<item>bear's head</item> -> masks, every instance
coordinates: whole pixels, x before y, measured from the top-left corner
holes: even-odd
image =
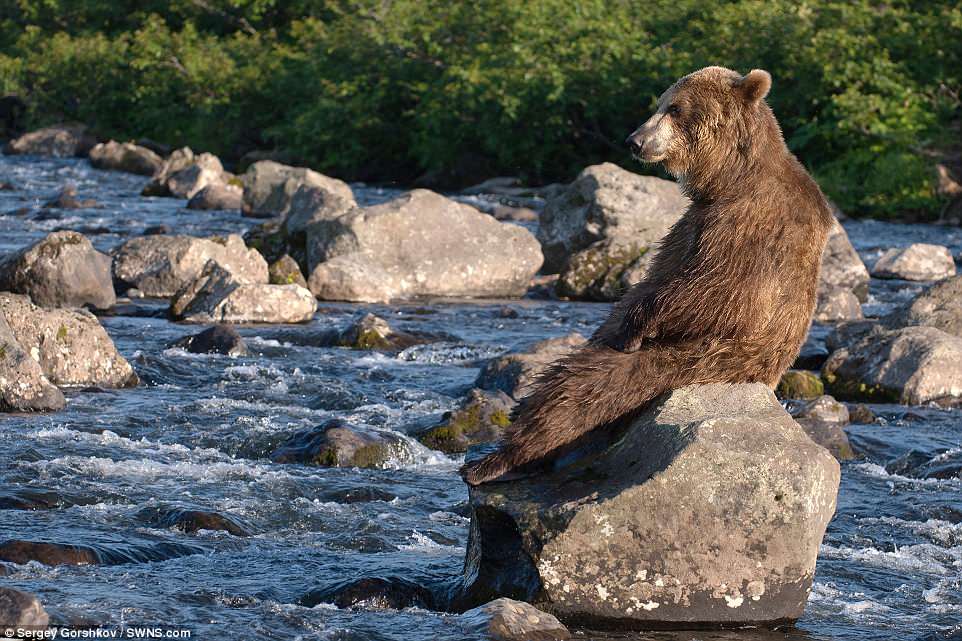
[[[626,141],[636,159],[650,163],[661,162],[675,177],[687,177],[690,173],[708,165],[721,166],[749,152],[753,146],[752,139],[759,130],[776,123],[764,100],[771,86],[771,77],[768,72],[756,69],[744,76],[727,68],[707,67],[680,79],[659,98],[655,114],[628,137]]]

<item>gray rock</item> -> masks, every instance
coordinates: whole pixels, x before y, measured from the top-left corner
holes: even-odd
[[[497,441],[511,423],[511,412],[515,402],[502,391],[490,392],[473,388],[457,409],[446,413],[439,423],[418,434],[417,439],[428,447],[451,454],[464,452],[473,445]]]
[[[852,245],[843,227],[836,220],[831,231],[822,257],[819,289],[840,288],[852,290],[860,301],[864,302],[867,298],[870,277],[868,271]]]
[[[818,322],[831,322],[857,320],[863,319],[862,309],[858,298],[852,290],[843,287],[823,286],[818,288],[817,304],[813,319]]]
[[[270,455],[275,463],[297,463],[329,467],[383,467],[390,459],[404,455],[406,447],[402,439],[397,435],[385,432],[365,431],[350,425],[339,419],[334,419],[322,425],[296,432]]]
[[[42,205],[42,209],[78,209],[99,207],[99,205],[95,200],[89,199],[77,199],[78,192],[76,186],[72,184],[67,184],[51,199],[47,201]]]
[[[483,390],[503,392],[515,400],[519,400],[528,394],[538,375],[550,364],[585,343],[586,338],[577,332],[568,335],[537,342],[525,351],[510,353],[489,360],[483,365],[474,385]]]
[[[108,309],[116,303],[110,257],[97,251],[86,237],[79,233],[70,231],[53,232],[36,243],[9,256],[0,262],[0,289],[28,295],[37,304],[43,307],[81,307],[87,305],[100,309]]]
[[[244,215],[258,218],[285,217],[291,208],[294,196],[302,186],[312,187],[318,189],[307,198],[306,194],[297,215],[298,222],[310,219],[314,212],[313,206],[325,209],[335,208],[341,203],[354,205],[353,193],[346,183],[303,167],[293,167],[269,160],[262,160],[251,165],[242,177],[244,187],[243,210]]]
[[[168,179],[174,174],[190,166],[194,161],[194,153],[192,149],[188,147],[183,147],[172,152],[163,162],[161,166],[154,174],[151,181],[142,189],[142,196],[170,196],[170,191],[167,185]]]
[[[606,239],[595,243],[571,255],[560,274],[556,287],[556,292],[559,297],[582,300],[611,301],[618,300],[630,285],[642,279],[647,272],[647,268],[654,253],[645,246],[619,239]]]
[[[398,352],[413,346],[456,338],[451,336],[421,332],[408,332],[396,330],[386,320],[371,313],[368,313],[336,334],[330,342],[332,346],[344,347],[361,350],[373,350]]]
[[[932,402],[944,406],[958,406],[962,397],[962,339],[932,327],[915,326],[888,331],[877,326],[858,334],[848,345],[833,352],[823,367],[822,374],[828,392],[842,400],[885,402],[916,405]]]
[[[944,246],[920,243],[915,243],[907,247],[890,249],[883,253],[872,269],[872,275],[878,278],[887,278],[917,281],[932,281],[954,276],[956,272],[955,264],[950,251]]]
[[[308,281],[312,291],[320,299],[376,302],[423,297],[514,297],[524,294],[542,259],[538,243],[531,233],[516,225],[501,223],[475,209],[426,190],[415,190],[381,205],[356,209],[335,219],[316,222],[308,228],[308,260],[311,271]]]
[[[4,153],[10,155],[29,155],[63,157],[84,157],[97,143],[96,137],[90,134],[85,126],[74,124],[63,124],[44,128],[28,133],[8,142],[4,149]]]
[[[151,150],[129,142],[121,143],[112,140],[106,143],[97,144],[89,153],[90,164],[97,169],[120,171],[148,176],[152,176],[160,170],[164,162],[160,156]]]
[[[63,394],[45,376],[38,362],[21,346],[3,314],[0,312],[0,412],[56,411],[65,408],[65,400]]]
[[[462,590],[455,604],[464,608],[501,596],[525,600],[563,620],[588,625],[627,628],[763,625],[800,618],[809,595],[820,543],[834,511],[840,475],[838,462],[807,436],[763,384],[716,385],[682,387],[659,399],[622,430],[601,430],[549,472],[519,480],[471,487],[472,518]]]
[[[206,186],[196,193],[188,202],[187,208],[197,210],[239,210],[242,205],[243,190],[238,184],[222,183],[213,183]]]
[[[803,428],[812,440],[828,450],[839,460],[851,460],[855,455],[843,427],[849,424],[849,411],[847,407],[829,395],[823,395],[816,399],[806,402],[792,412],[796,420]]]
[[[587,167],[577,178],[560,193],[549,199],[541,216],[538,237],[545,255],[544,272],[555,273],[562,271],[571,255],[602,239],[613,239],[643,247],[651,247],[665,235],[673,223],[682,215],[689,203],[676,183],[654,177],[636,175],[610,163]]]
[[[231,273],[238,281],[246,283],[268,283],[268,265],[257,249],[248,249],[239,235],[230,235],[226,239],[214,238],[207,239],[188,236],[151,235],[131,239],[114,250],[113,274],[116,280],[126,286],[138,288],[147,297],[170,297],[195,280],[201,273],[208,261],[212,260]]]
[[[98,386],[108,388],[136,386],[139,381],[131,366],[117,351],[112,341],[95,316],[85,310],[71,310],[67,309],[45,310],[35,305],[25,296],[0,292],[0,313],[5,317],[19,344],[38,362],[49,381],[57,386]]]
[[[356,207],[353,194],[348,186],[340,181],[317,174],[312,179],[316,184],[306,183],[299,186],[290,198],[290,203],[284,221],[284,229],[288,236],[303,235],[311,224],[321,221],[335,219]],[[289,182],[295,179],[289,179],[285,184],[285,189]]]
[[[895,309],[881,319],[881,323],[888,328],[896,328],[920,325],[934,327],[952,335],[962,337],[962,276],[954,276],[934,284],[907,303]]]
[[[541,611],[527,603],[506,598],[500,598],[461,614],[461,624],[466,634],[475,635],[494,641],[562,641],[571,638],[571,633],[556,617]]]
[[[35,595],[8,587],[0,587],[0,625],[16,628],[36,630],[46,628],[49,622],[49,618],[41,603]]]
[[[228,183],[231,177],[224,169],[219,159],[211,153],[195,154],[188,146],[175,151],[168,157],[149,183],[143,188],[142,195],[183,198],[191,198],[208,185],[222,185]]]
[[[316,311],[317,303],[310,291],[297,285],[273,285],[261,283],[250,283],[238,278],[212,259],[200,275],[172,298],[170,311],[173,318],[193,323],[298,323],[310,321]]]
[[[272,284],[278,284],[282,285],[291,284],[295,284],[307,289],[307,283],[297,262],[289,254],[285,254],[269,265],[269,282]]]

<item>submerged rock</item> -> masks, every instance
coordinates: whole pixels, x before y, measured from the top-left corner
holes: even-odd
[[[916,405],[932,402],[944,406],[956,406],[962,403],[962,339],[932,327],[909,327],[893,330],[885,330],[876,326],[862,333],[846,345],[833,352],[823,367],[822,376],[831,395],[844,400],[886,402]]]
[[[511,423],[511,412],[515,402],[503,392],[487,392],[474,388],[457,409],[446,413],[441,422],[418,435],[418,440],[430,448],[448,453],[464,453],[470,446],[497,441]]]
[[[147,148],[129,142],[121,143],[112,140],[106,143],[101,143],[92,148],[89,154],[90,164],[97,169],[120,171],[142,175],[152,176],[160,170],[164,162],[158,154]]]
[[[200,275],[172,298],[170,314],[178,320],[195,323],[300,323],[309,321],[313,318],[318,303],[309,290],[297,285],[275,285],[246,282],[227,271],[212,259]]]
[[[962,337],[962,276],[955,276],[937,283],[928,288],[909,302],[897,308],[881,319],[881,323],[886,327],[894,329],[909,326],[931,326],[953,335]]]
[[[7,143],[4,149],[4,153],[10,155],[29,155],[63,157],[84,157],[97,143],[96,137],[90,134],[85,126],[76,124],[62,124],[43,128],[35,131],[29,132]]]
[[[475,386],[483,390],[503,392],[515,400],[519,400],[528,394],[537,377],[551,363],[585,343],[586,338],[577,332],[566,335],[537,342],[525,351],[510,353],[488,360],[483,366],[475,382]]]
[[[470,488],[472,520],[462,589],[455,606],[468,608],[501,595],[527,601],[565,621],[624,628],[759,625],[795,620],[802,614],[810,592],[819,545],[834,511],[840,467],[830,454],[811,441],[763,384],[684,387],[661,397],[624,428],[591,434],[583,445],[542,475]]]
[[[240,235],[231,234],[225,239],[215,237],[209,239],[178,235],[171,236],[159,235],[144,236],[131,239],[114,250],[113,274],[115,279],[124,287],[135,287],[147,297],[171,297],[197,279],[209,261],[213,261],[234,276],[237,281],[251,284],[268,282],[268,265],[257,249],[248,249]]]
[[[400,437],[388,433],[368,431],[363,431],[338,419],[333,419],[321,425],[296,432],[271,454],[272,461],[279,463],[297,463],[329,467],[381,467],[392,458],[403,452],[405,448]]]
[[[435,600],[431,592],[422,586],[402,578],[391,576],[387,577],[368,577],[347,580],[342,582],[310,591],[299,600],[299,605],[312,608],[321,603],[329,603],[341,608],[389,609],[398,610],[414,607],[431,610],[435,608]]]
[[[94,200],[90,199],[79,200],[76,185],[68,184],[61,189],[54,198],[44,203],[42,209],[80,209],[97,207],[98,203]],[[59,215],[52,215],[52,218],[59,218]],[[44,218],[36,217],[37,220],[48,219]]]
[[[316,222],[308,228],[307,252],[311,271],[308,281],[313,293],[321,299],[378,302],[430,296],[449,297],[514,297],[523,295],[541,263],[540,247],[531,233],[516,225],[501,223],[475,209],[426,190],[414,190],[383,204],[354,210],[334,219]]]
[[[215,325],[195,335],[185,337],[173,343],[172,347],[180,347],[191,353],[207,354],[212,353],[234,356],[243,356],[249,353],[248,347],[242,336],[231,325]]]
[[[0,289],[27,295],[38,305],[49,308],[90,306],[100,309],[107,309],[117,303],[111,276],[111,258],[97,251],[86,237],[79,233],[70,231],[53,232],[36,243],[13,254],[0,261]]]
[[[36,306],[25,296],[0,292],[0,313],[4,316],[19,344],[36,360],[51,383],[61,386],[97,386],[109,388],[135,386],[140,381],[131,366],[117,351],[112,341],[95,316],[88,311],[63,309],[44,310]]]
[[[164,541],[152,544],[126,544],[106,546],[79,545],[16,539],[11,539],[0,543],[0,560],[18,564],[25,564],[33,561],[49,566],[72,565],[114,565],[162,561],[179,557],[202,553],[203,549],[196,546]]]
[[[500,598],[461,614],[461,624],[466,633],[495,641],[562,641],[571,638],[571,633],[556,617],[541,611],[527,603],[506,598]]]
[[[0,312],[0,412],[11,412],[54,411],[63,409],[66,403],[62,392],[50,382],[43,372],[39,363],[22,347],[5,318],[4,314]]]
[[[49,622],[49,618],[38,598],[34,595],[8,587],[0,587],[0,624],[21,629],[29,629],[46,628]]]
[[[883,253],[873,267],[872,275],[878,278],[890,278],[917,281],[926,281],[937,280],[953,276],[957,273],[951,252],[944,246],[920,243],[915,243],[907,247],[890,249]]]
[[[851,290],[862,303],[867,299],[870,277],[868,271],[850,241],[842,225],[836,220],[829,235],[826,247],[823,253],[821,264],[819,290],[838,288]]]
[[[202,530],[215,531],[224,531],[234,536],[245,537],[253,535],[251,529],[237,518],[231,515],[207,510],[171,508],[148,508],[139,512],[138,517],[153,527],[162,528],[173,528],[189,534]]]
[[[242,203],[242,189],[239,184],[225,183],[213,183],[204,187],[193,195],[187,204],[187,209],[200,210],[240,210]]]
[[[292,226],[296,227],[308,223],[319,209],[344,212],[354,206],[353,192],[346,183],[303,167],[293,167],[270,160],[262,160],[251,165],[243,175],[243,212],[245,216],[261,218],[284,217],[290,212],[293,217]],[[302,187],[309,188],[300,194],[298,209],[291,211],[294,197]]]
[[[541,215],[538,235],[545,257],[543,270],[547,273],[561,272],[568,265],[569,257],[601,240],[637,247],[636,258],[642,249],[651,247],[667,233],[673,223],[683,214],[689,203],[677,183],[650,176],[642,176],[626,171],[610,162],[585,168],[573,182],[547,201],[544,211]]]

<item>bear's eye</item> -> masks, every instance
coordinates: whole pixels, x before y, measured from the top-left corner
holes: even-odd
[[[681,108],[676,104],[671,104],[667,109],[667,113],[672,116],[678,116],[681,112]]]

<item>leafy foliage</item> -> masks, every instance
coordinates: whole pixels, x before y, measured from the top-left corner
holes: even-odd
[[[758,67],[770,70],[776,80],[769,99],[792,147],[843,209],[852,214],[934,216],[939,212],[932,167],[939,153],[960,151],[951,133],[959,120],[962,77],[962,10],[956,3],[919,0],[734,0],[729,2],[600,0],[478,0],[472,3],[435,0],[12,0],[0,8],[0,90],[27,98],[36,125],[63,119],[83,121],[116,138],[148,137],[174,144],[187,144],[235,159],[250,149],[278,148],[328,173],[348,178],[409,182],[421,176],[449,184],[510,173],[532,181],[568,180],[584,166],[603,160],[630,163],[621,141],[644,117],[662,91],[681,75],[711,63],[744,71]]]

